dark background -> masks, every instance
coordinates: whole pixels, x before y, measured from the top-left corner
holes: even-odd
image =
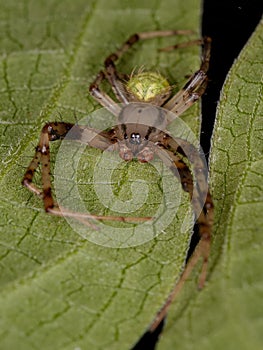
[[[204,0],[202,31],[203,35],[211,36],[212,40],[212,48],[209,75],[210,82],[202,101],[202,122],[201,145],[206,155],[208,155],[210,147],[210,142],[214,121],[217,103],[219,99],[219,94],[227,74],[234,60],[240,52],[259,22],[263,11],[263,0]]]
[[[202,34],[212,38],[212,46],[210,68],[208,73],[209,79],[209,85],[202,99],[202,120],[201,145],[208,159],[209,156],[210,142],[213,129],[217,103],[219,99],[221,89],[227,74],[233,62],[240,52],[259,22],[263,11],[263,0],[204,0],[203,7]],[[156,344],[163,327],[162,323],[159,328],[153,334],[146,332],[132,350],[152,350],[156,348]],[[192,250],[194,246],[197,239],[193,239]]]

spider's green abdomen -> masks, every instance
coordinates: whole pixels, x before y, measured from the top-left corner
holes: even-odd
[[[131,77],[126,86],[127,90],[130,94],[134,96],[137,101],[146,102],[150,102],[154,103],[159,104],[160,99],[163,100],[167,99],[170,94],[171,89],[169,84],[167,80],[160,74],[155,72],[143,72],[135,75]]]

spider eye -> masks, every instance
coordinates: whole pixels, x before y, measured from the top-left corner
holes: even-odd
[[[141,142],[141,137],[139,133],[132,133],[130,136],[130,143],[133,144],[140,144]]]

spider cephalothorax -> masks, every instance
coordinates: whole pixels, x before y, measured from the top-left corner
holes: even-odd
[[[45,125],[42,130],[39,143],[36,149],[35,155],[24,176],[23,183],[28,189],[43,198],[45,209],[49,214],[72,217],[84,223],[86,219],[129,221],[139,221],[149,220],[149,218],[110,217],[72,212],[60,209],[54,201],[51,189],[49,142],[56,140],[63,139],[74,126],[75,131],[71,136],[72,141],[84,142],[89,146],[104,150],[118,151],[122,159],[128,161],[136,157],[140,162],[149,162],[156,154],[175,175],[181,182],[183,190],[189,193],[199,230],[200,240],[174,289],[151,326],[150,330],[154,330],[167,312],[169,306],[200,257],[204,258],[199,283],[200,288],[204,285],[210,248],[210,243],[213,220],[213,204],[207,184],[204,161],[198,156],[198,150],[186,140],[173,139],[166,130],[167,125],[189,108],[204,93],[207,83],[207,72],[209,64],[211,39],[206,38],[176,45],[173,48],[184,47],[202,42],[204,47],[200,69],[192,75],[182,89],[171,97],[171,88],[167,80],[160,73],[150,72],[141,72],[131,75],[128,82],[123,81],[115,66],[115,62],[133,45],[139,40],[178,35],[192,34],[192,31],[180,30],[163,31],[143,32],[132,35],[117,51],[106,58],[104,64],[105,68],[98,75],[95,80],[90,86],[90,92],[94,99],[116,116],[118,122],[117,126],[102,132],[86,127],[78,126],[65,122],[52,122]],[[99,88],[104,78],[108,81],[120,105]],[[42,190],[33,184],[34,174],[40,163],[42,167]],[[192,165],[192,172],[184,159],[189,154],[188,160]],[[193,173],[195,174],[197,186],[194,186]],[[85,141],[81,138],[86,134]]]
[[[164,130],[167,124],[166,115],[164,109],[158,107],[147,103],[138,102],[136,103],[129,103],[122,108],[118,118],[118,126],[116,129],[119,149],[121,158],[127,161],[136,158],[141,162],[148,162],[153,159],[155,146],[155,143],[160,135],[160,130]]]

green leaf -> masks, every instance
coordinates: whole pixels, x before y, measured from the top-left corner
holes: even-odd
[[[262,228],[263,224],[262,213],[263,209],[262,184],[263,163],[262,154],[262,127],[263,105],[262,96],[263,84],[262,80],[263,62],[262,48],[263,40],[263,22],[261,22],[233,66],[226,80],[220,100],[214,131],[210,161],[211,169],[210,179],[215,206],[216,220],[214,230],[209,279],[206,286],[202,292],[194,292],[195,284],[191,281],[187,282],[188,286],[174,305],[174,309],[170,311],[167,325],[160,343],[158,349],[226,349],[230,350],[239,349],[245,350],[262,348],[263,341],[262,332],[263,324],[262,311],[263,281],[262,266],[263,262],[262,247]]]
[[[53,217],[44,213],[42,201],[23,188],[21,182],[26,168],[33,156],[42,127],[48,121],[60,120],[74,122],[88,115],[92,124],[92,113],[98,106],[88,94],[88,87],[102,67],[103,59],[117,48],[134,32],[169,28],[198,30],[200,17],[200,2],[195,0],[175,1],[170,0],[150,2],[144,1],[88,1],[50,0],[43,2],[17,2],[12,0],[7,2],[0,1],[0,140],[2,165],[0,175],[1,186],[0,201],[1,212],[0,225],[0,311],[0,342],[3,349],[96,349],[127,349],[131,347],[147,327],[162,304],[182,268],[188,247],[191,229],[188,224],[182,226],[184,222],[191,223],[188,197],[181,192],[180,185],[175,180],[176,190],[170,193],[179,198],[181,205],[169,227],[161,234],[145,244],[123,249],[97,245],[75,232],[64,218]],[[119,66],[124,73],[130,73],[134,67],[158,70],[180,89],[186,76],[194,72],[199,65],[199,47],[193,47],[171,53],[161,53],[156,49],[187,38],[182,37],[153,40],[140,44],[122,59]],[[115,195],[123,201],[132,198],[133,193],[130,184],[137,179],[137,194],[145,190],[145,181],[148,181],[149,199],[138,214],[144,215],[157,206],[162,193],[160,174],[150,165],[133,162],[126,169],[117,168],[113,184]],[[99,157],[99,151],[92,149],[87,152],[86,168],[91,169],[86,175],[85,189],[89,192],[83,197],[97,215],[103,206],[87,184],[92,182],[92,166]],[[197,134],[199,128],[199,115],[197,105],[182,117]],[[52,158],[54,167],[58,146],[52,144]],[[96,237],[96,233],[87,227],[85,237]],[[117,225],[111,225],[110,230],[113,235]],[[61,176],[66,176],[67,168]]]

